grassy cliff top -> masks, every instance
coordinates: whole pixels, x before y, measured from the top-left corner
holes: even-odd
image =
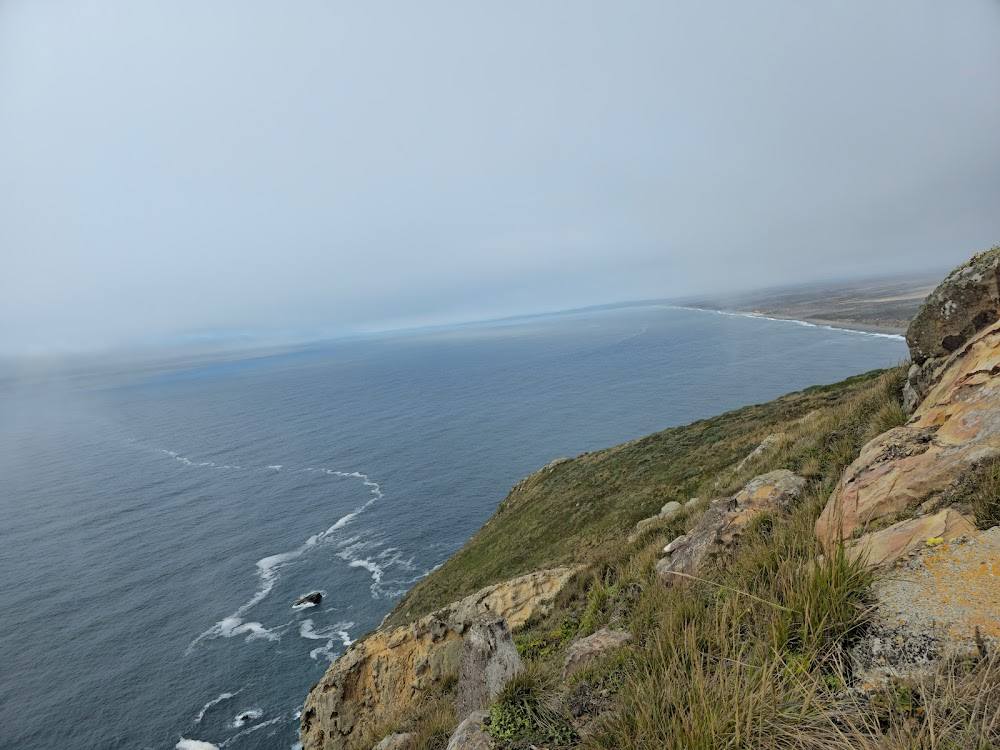
[[[454,556],[415,586],[396,607],[386,622],[390,626],[403,624],[487,586],[534,570],[566,564],[587,564],[615,553],[639,520],[652,516],[668,501],[684,502],[693,497],[708,499],[733,492],[752,476],[777,465],[818,479],[835,477],[856,454],[863,436],[870,437],[903,417],[897,403],[887,394],[902,383],[902,370],[862,374],[834,385],[810,388],[764,404],[751,406],[681,427],[668,429],[625,444],[549,465],[516,485],[494,515]],[[784,433],[776,451],[737,470],[736,466],[769,435]]]

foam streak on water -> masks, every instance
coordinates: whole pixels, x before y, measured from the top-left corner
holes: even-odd
[[[370,499],[339,519],[325,530],[309,537],[297,549],[268,556],[257,561],[256,568],[259,585],[253,597],[233,613],[219,621],[203,632],[189,644],[185,654],[190,655],[201,641],[218,637],[229,638],[245,635],[248,641],[257,637],[278,642],[281,636],[280,628],[266,628],[261,622],[245,622],[243,617],[269,595],[280,577],[281,569],[314,550],[333,538],[338,532],[354,521],[377,501],[384,497],[379,484],[362,472],[309,467],[302,471],[317,472],[335,477],[361,480],[362,484],[369,489]],[[384,569],[371,561],[354,559],[347,553],[341,553],[341,558],[347,560],[350,567],[363,567],[371,572],[373,580],[373,595],[384,574]],[[221,468],[212,462],[195,462],[180,456],[176,452],[161,451],[180,461],[187,466]],[[236,465],[225,468],[243,469]],[[273,464],[266,469],[275,469]]]

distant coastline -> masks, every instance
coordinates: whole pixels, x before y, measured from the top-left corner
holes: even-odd
[[[870,324],[860,323],[848,320],[839,320],[819,318],[801,318],[770,311],[765,312],[692,305],[678,305],[678,309],[686,309],[745,317],[792,322],[824,328],[844,330],[873,334],[902,339],[906,331],[906,327]]]
[[[676,300],[675,304],[691,309],[791,321],[822,327],[850,330],[876,335],[903,337],[909,324],[936,283],[936,276],[915,275],[910,276],[794,286],[748,292],[698,297]]]

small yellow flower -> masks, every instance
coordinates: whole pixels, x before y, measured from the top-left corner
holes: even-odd
[[[939,545],[943,544],[944,540],[943,537],[934,537],[927,539],[926,544],[930,547],[935,547]]]

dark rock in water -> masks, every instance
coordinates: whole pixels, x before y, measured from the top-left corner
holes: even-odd
[[[239,716],[239,722],[242,724],[248,723],[254,719],[254,716],[248,713]]]
[[[322,599],[322,593],[318,592],[313,592],[296,601],[294,606],[297,606],[309,604],[318,605]]]

